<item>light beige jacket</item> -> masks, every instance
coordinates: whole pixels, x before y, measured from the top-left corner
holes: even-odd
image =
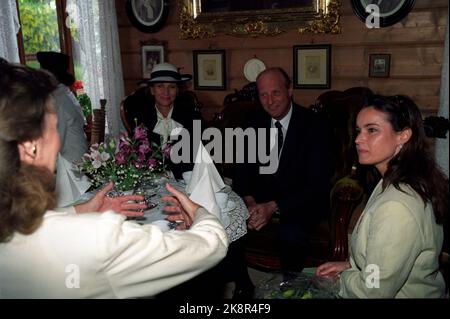
[[[195,220],[190,230],[161,232],[158,227],[151,225],[142,226],[136,223],[125,221],[125,217],[114,212],[81,214],[75,214],[73,207],[65,212],[50,211],[46,213],[43,223],[37,231],[27,236],[16,233],[10,242],[0,244],[0,298],[129,298],[143,296],[151,296],[181,283],[216,265],[226,255],[228,244],[227,234],[217,218],[202,208],[198,210]]]
[[[352,234],[350,253],[351,268],[343,272],[340,279],[340,295],[345,298],[438,298],[444,295],[445,284],[442,276],[438,269],[438,258],[443,244],[443,226],[436,224],[431,204],[425,206],[419,195],[408,186],[402,185],[403,193],[390,185],[383,193],[381,180],[374,190]]]

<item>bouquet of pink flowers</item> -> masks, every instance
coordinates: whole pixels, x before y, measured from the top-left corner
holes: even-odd
[[[119,141],[112,139],[103,143],[92,145],[89,153],[84,154],[82,161],[79,166],[82,172],[86,173],[95,188],[99,187],[109,181],[113,181],[117,189],[121,191],[131,190],[135,188],[141,179],[155,176],[166,171],[165,159],[170,153],[170,146],[167,146],[163,149],[157,144],[150,145],[147,135],[147,128],[142,125],[135,127],[134,136],[130,137],[126,132],[121,133]]]

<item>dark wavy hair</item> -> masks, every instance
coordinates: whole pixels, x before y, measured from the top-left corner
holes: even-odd
[[[36,139],[43,135],[45,114],[56,112],[50,102],[52,92],[55,88],[55,79],[48,72],[32,69],[24,66],[6,63],[0,63],[0,70],[0,242],[5,242],[11,239],[15,231],[25,234],[29,234],[35,231],[41,223],[46,210],[54,208],[56,204],[55,181],[54,174],[46,168],[23,164],[20,160],[18,148],[19,143]]]
[[[404,144],[397,155],[392,158],[388,163],[388,167],[383,177],[383,189],[391,185],[401,191],[400,184],[407,184],[418,193],[424,203],[431,203],[433,208],[435,219],[438,224],[443,224],[447,219],[449,199],[448,201],[449,192],[448,179],[442,172],[436,163],[434,157],[430,151],[425,133],[421,114],[416,104],[408,96],[394,96],[386,97],[378,95],[368,96],[362,108],[371,107],[385,114],[394,131],[399,132],[407,128],[411,129],[412,133],[409,141]]]

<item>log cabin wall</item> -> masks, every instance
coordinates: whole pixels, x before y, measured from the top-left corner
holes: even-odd
[[[164,27],[157,33],[143,33],[132,26],[127,17],[124,0],[116,0],[125,89],[125,93],[129,94],[136,88],[136,84],[141,78],[141,42],[151,40],[165,42],[165,60],[182,68],[182,73],[193,73],[193,50],[213,48],[226,50],[227,78],[227,91],[196,91],[198,98],[204,105],[204,115],[207,120],[220,110],[225,96],[248,83],[243,74],[243,68],[247,60],[255,56],[263,61],[267,67],[276,66],[283,67],[292,78],[293,60],[292,45],[317,44],[332,44],[332,54],[331,89],[342,90],[355,86],[367,86],[377,93],[386,95],[403,94],[411,96],[419,106],[425,116],[436,113],[439,105],[440,79],[445,33],[448,16],[448,0],[417,0],[414,8],[406,18],[394,25],[386,28],[368,29],[354,14],[349,0],[342,0],[341,17],[342,33],[337,35],[329,34],[316,34],[300,35],[294,30],[272,37],[234,37],[221,34],[211,39],[193,40],[179,40],[179,1],[171,0],[169,18]],[[391,53],[390,78],[369,78],[369,55],[373,53]],[[311,105],[324,90],[308,89],[294,89],[294,101],[306,106]]]

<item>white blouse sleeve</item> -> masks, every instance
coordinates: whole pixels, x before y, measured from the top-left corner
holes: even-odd
[[[104,213],[106,221],[99,223],[98,236],[97,242],[102,269],[105,273],[111,286],[118,298],[128,298],[140,296],[151,296],[168,289],[192,278],[217,264],[227,254],[228,239],[225,231],[216,217],[207,212],[204,208],[200,208],[197,212],[195,220],[190,229],[185,231],[171,231],[163,232],[157,227],[150,224],[142,226],[116,218],[108,218],[107,214],[118,215],[111,213]]]

